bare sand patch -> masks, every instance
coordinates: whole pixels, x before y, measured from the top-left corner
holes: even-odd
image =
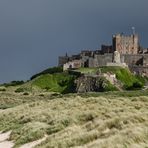
[[[0,148],[11,148],[15,145],[14,144],[12,141],[8,141],[9,137],[10,137],[11,131],[4,133],[0,132]]]
[[[5,142],[0,142],[0,148],[13,148],[14,144],[13,142],[9,141],[3,141]]]
[[[11,132],[11,131],[4,133],[0,132],[0,142],[2,142],[8,139],[9,139]]]

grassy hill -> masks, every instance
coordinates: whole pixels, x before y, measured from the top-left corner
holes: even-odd
[[[21,93],[28,91],[30,91],[30,92],[35,90],[38,91],[45,91],[61,93],[71,93],[76,92],[76,85],[75,80],[77,80],[77,78],[84,74],[95,75],[99,72],[104,73],[108,73],[115,74],[119,84],[120,84],[121,89],[126,90],[133,90],[142,89],[142,88],[147,80],[146,78],[132,74],[127,68],[115,67],[110,67],[90,68],[81,68],[67,72],[63,72],[61,68],[62,67],[53,67],[55,68],[50,68],[31,77],[31,80],[23,84],[21,80],[20,82],[15,81],[12,83],[2,85],[8,87],[12,85],[13,86],[18,86],[16,90],[16,92]],[[106,87],[108,89],[104,89],[104,91],[108,91],[117,90],[118,86],[114,86],[107,80],[104,78],[101,79],[97,81],[104,80],[105,83],[103,84],[107,84]],[[19,87],[19,83],[21,84]]]
[[[29,92],[34,91],[47,91],[51,92],[66,93],[73,92],[75,91],[75,87],[74,80],[76,79],[77,75],[69,74],[67,72],[63,72],[63,68],[61,67],[52,67],[54,68],[49,68],[43,71],[32,76],[29,81],[28,81],[16,89],[16,92],[21,93],[29,91]],[[4,86],[7,84],[3,85]],[[11,86],[10,84],[9,86]],[[12,86],[14,86],[13,84]]]
[[[75,91],[75,86],[74,81],[76,77],[74,75],[70,75],[66,73],[58,73],[54,74],[48,74],[42,75],[33,80],[32,83],[33,86],[38,86],[39,88],[47,90],[47,91],[56,92],[64,93],[73,92]]]
[[[34,75],[30,78],[31,80],[35,79],[35,78],[45,74],[49,74],[62,73],[63,71],[63,67],[52,67],[50,68],[49,68],[41,72]]]
[[[20,92],[31,91],[35,89],[39,90],[43,91],[42,90],[51,92],[66,93],[71,93],[76,92],[76,85],[75,80],[84,74],[95,75],[99,72],[104,73],[108,73],[115,74],[118,81],[122,90],[133,90],[142,89],[142,88],[147,80],[146,78],[132,74],[127,68],[115,67],[110,67],[90,68],[82,68],[74,70],[72,70],[68,72],[58,72],[61,71],[61,67],[59,68],[51,68],[44,71],[40,73],[33,76],[30,81],[20,86],[21,87],[17,89],[16,92]],[[105,78],[101,78],[103,79],[98,79],[98,81],[103,80],[106,85],[106,88],[108,88],[103,90],[106,91],[119,90],[117,89],[119,86],[115,86],[111,84],[108,80],[105,80]]]
[[[102,67],[98,68],[81,68],[76,70],[76,71],[86,74],[95,74],[99,72],[104,73],[111,73],[116,74],[117,79],[122,83],[123,87],[123,89],[129,90],[138,89],[142,88],[144,85],[146,81],[146,78],[140,77],[142,76],[137,76],[130,72],[128,68],[116,67]]]
[[[111,68],[113,67],[102,67],[101,70],[103,73],[108,72],[114,72],[112,73],[116,74],[117,79],[123,83],[124,88],[128,90],[133,89],[141,88],[143,87],[146,80],[144,80],[146,79],[140,76],[136,76],[132,73],[128,70],[130,69],[125,68],[115,67]]]

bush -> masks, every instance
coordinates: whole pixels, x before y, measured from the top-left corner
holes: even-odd
[[[14,91],[17,93],[24,92],[24,89],[23,88],[19,88]]]
[[[118,89],[113,85],[109,82],[107,82],[103,90],[104,91],[117,91]]]
[[[134,90],[141,89],[143,86],[142,82],[136,81],[134,82],[133,83],[133,84],[129,86],[126,87],[126,90]]]
[[[137,81],[133,83],[133,88],[142,88],[143,86],[144,85],[140,82]]]
[[[30,94],[26,92],[24,93],[22,94],[24,95],[28,95]]]
[[[9,83],[5,83],[1,85],[7,87],[12,86],[16,86],[24,84],[24,81],[12,81]]]
[[[68,74],[72,75],[76,75],[74,76],[78,77],[82,75],[81,72],[70,70],[69,69]]]
[[[60,125],[55,125],[48,127],[46,132],[47,132],[48,135],[50,135],[58,132],[64,129],[63,125],[58,124]]]
[[[44,94],[39,94],[40,97],[44,97]]]
[[[0,88],[0,91],[6,91],[6,89],[4,88]]]
[[[70,125],[71,121],[68,117],[67,119],[65,119],[61,120],[61,124],[65,127],[68,127]]]

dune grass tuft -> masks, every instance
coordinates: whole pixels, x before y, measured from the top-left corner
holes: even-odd
[[[40,93],[35,93],[29,92],[29,95],[24,95],[21,93],[15,93],[13,88],[13,92],[10,93],[10,91],[0,92],[0,100],[3,105],[13,105],[5,109],[0,111],[0,131],[12,131],[10,138],[11,141],[12,139],[15,143],[15,147],[20,147],[20,145],[36,140],[48,135],[47,139],[35,148],[40,148],[47,147],[51,148],[56,147],[64,148],[75,147],[81,147],[96,148],[99,146],[100,148],[109,147],[113,148],[116,147],[130,147],[134,146],[145,147],[148,145],[148,99],[148,91],[115,92],[99,93],[77,94],[69,94],[65,95],[53,94],[45,92]]]

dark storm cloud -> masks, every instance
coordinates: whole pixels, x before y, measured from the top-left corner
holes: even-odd
[[[147,10],[148,2],[147,0],[1,0],[0,3],[0,82],[4,82],[16,79],[28,79],[33,74],[50,66],[56,65],[58,56],[66,54],[64,52],[72,53],[76,53],[85,48],[94,49],[99,48],[102,43],[110,44],[112,34],[120,32],[131,33],[131,27],[135,25],[136,31],[140,34],[141,40],[141,44],[144,46],[148,46],[147,42],[148,32]]]

